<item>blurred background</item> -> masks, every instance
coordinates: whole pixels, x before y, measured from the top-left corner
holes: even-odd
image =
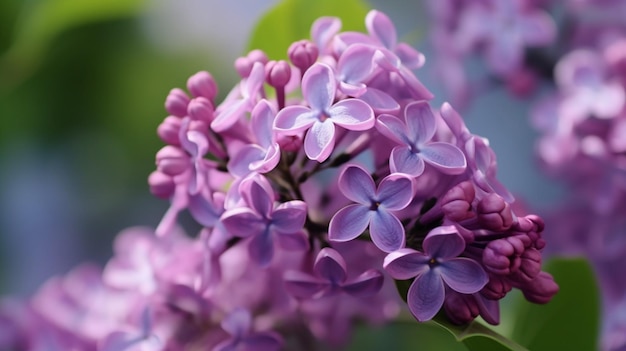
[[[248,39],[257,19],[278,1],[274,0],[90,0],[2,0],[0,4],[0,295],[30,295],[48,277],[66,272],[81,261],[104,263],[111,254],[112,238],[123,228],[138,225],[156,226],[169,204],[150,195],[146,180],[154,165],[154,154],[163,145],[156,135],[156,127],[166,115],[163,104],[168,91],[175,87],[184,88],[187,78],[199,70],[207,70],[215,76],[220,88],[219,102],[238,79],[232,64],[235,58],[246,53]],[[556,183],[549,180],[538,170],[533,153],[536,135],[528,122],[528,104],[514,100],[504,91],[493,90],[473,102],[464,115],[472,132],[489,138],[498,158],[500,179],[523,202],[535,209],[548,208],[563,191]],[[370,0],[368,4],[388,14],[396,24],[400,39],[426,53],[427,63],[417,74],[436,95],[436,106],[447,99],[433,74],[429,74],[429,45],[425,37],[429,23],[421,2]]]

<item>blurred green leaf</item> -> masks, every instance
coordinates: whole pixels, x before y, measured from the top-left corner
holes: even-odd
[[[90,23],[118,18],[136,14],[143,6],[144,0],[41,0],[25,3],[20,16],[16,22],[15,34],[11,47],[0,58],[0,74],[5,85],[11,85],[25,78],[35,70],[49,45],[52,45],[53,39],[61,33],[71,28]]]
[[[545,305],[530,304],[524,300],[518,303],[516,311],[517,318],[513,333],[514,338],[533,351],[552,350],[593,350],[597,348],[597,341],[599,326],[599,294],[593,271],[588,262],[583,259],[552,259],[546,266],[545,270],[552,274],[555,280],[560,285],[560,290],[551,302]]]
[[[523,351],[527,349],[514,341],[505,337],[479,322],[475,321],[466,325],[456,325],[449,322],[444,314],[439,314],[433,319],[432,323],[438,325],[451,333],[458,341],[462,342],[469,350],[476,351],[504,351],[508,350],[519,351]]]
[[[310,28],[314,21],[320,16],[333,16],[341,18],[343,31],[365,31],[364,23],[368,8],[361,0],[344,0],[340,1],[330,0],[283,0],[260,19],[254,29],[248,46],[249,50],[258,49],[264,50],[271,59],[287,59],[287,49],[291,43],[298,40],[310,38]]]

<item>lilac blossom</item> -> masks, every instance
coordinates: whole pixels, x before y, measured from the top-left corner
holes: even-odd
[[[389,162],[391,171],[403,173],[416,177],[423,173],[425,161],[447,174],[456,174],[461,173],[465,170],[466,162],[464,155],[456,146],[448,143],[431,141],[436,131],[436,119],[427,102],[415,102],[406,106],[404,111],[405,123],[390,115],[379,115],[376,126],[380,132],[401,145],[392,150]]]
[[[390,253],[385,259],[384,268],[394,279],[406,279],[415,278],[409,289],[407,297],[409,308],[419,321],[424,321],[432,319],[444,303],[445,285],[457,292],[468,294],[477,292],[484,287],[488,280],[487,275],[478,263],[468,258],[458,257],[465,248],[465,242],[459,234],[447,227],[440,227],[432,230],[426,237],[423,244],[423,252],[407,248]]]
[[[222,342],[213,348],[214,351],[250,351],[254,350],[265,351],[276,351],[280,350],[282,343],[282,338],[275,333],[269,332],[261,332],[257,333],[252,330],[252,317],[249,311],[240,308],[233,311],[221,322],[221,326],[230,336],[230,338]]]
[[[310,106],[289,106],[279,112],[276,118],[274,127],[278,132],[290,135],[295,135],[308,129],[304,142],[304,148],[308,157],[319,162],[325,161],[332,153],[335,141],[335,125],[351,130],[362,131],[374,127],[374,115],[371,107],[359,100],[353,99],[347,99],[333,104],[336,92],[336,83],[332,69],[326,65],[318,63],[309,68],[302,79],[302,90],[303,96]]]
[[[377,187],[369,174],[362,168],[358,166],[352,166],[345,169],[339,177],[339,188],[345,196],[356,203],[343,208],[334,215],[329,225],[329,239],[335,241],[347,241],[355,239],[369,227],[370,237],[379,249],[389,252],[399,249],[405,245],[404,230],[401,222],[392,212],[405,208],[410,203],[412,194],[412,183],[409,177],[399,174],[392,174],[384,178]]]

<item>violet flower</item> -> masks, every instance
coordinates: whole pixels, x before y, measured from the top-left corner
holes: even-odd
[[[400,144],[392,150],[389,163],[391,171],[403,173],[415,177],[422,174],[425,166],[424,160],[442,172],[448,174],[460,174],[466,169],[466,161],[464,155],[456,146],[445,142],[435,142],[431,141],[436,132],[437,124],[428,102],[422,101],[410,103],[404,110],[405,123],[392,115],[380,115],[376,123],[376,127],[381,133]]]
[[[282,345],[282,339],[278,334],[271,332],[254,332],[252,328],[253,324],[252,316],[248,310],[241,308],[234,310],[222,320],[221,325],[224,330],[230,335],[230,337],[214,347],[212,351],[279,351]]]
[[[407,296],[407,302],[410,310],[419,321],[426,321],[432,319],[443,305],[445,296],[445,285],[455,291],[466,294],[472,294],[482,289],[488,281],[488,276],[479,264],[470,258],[458,257],[465,250],[465,241],[453,227],[438,227],[429,232],[423,243],[423,253],[409,248],[402,249],[388,254],[384,262],[384,268],[393,278],[403,280],[415,278],[409,289]]]
[[[278,132],[288,135],[296,135],[308,129],[304,142],[304,149],[308,157],[319,162],[325,161],[333,151],[335,140],[335,125],[351,130],[358,131],[368,130],[374,126],[374,114],[370,106],[362,101],[355,99],[346,99],[333,104],[336,92],[336,81],[332,69],[324,64],[316,63],[307,70],[302,81],[302,93],[304,98],[308,103],[310,107],[300,106],[289,106],[280,111],[276,117],[274,127]]]
[[[343,208],[334,215],[330,222],[328,231],[330,240],[340,242],[353,240],[363,233],[369,226],[370,236],[375,245],[383,251],[389,252],[402,248],[405,243],[405,232],[401,222],[392,212],[404,209],[411,202],[413,193],[411,178],[401,174],[392,174],[384,178],[380,183],[377,188],[371,176],[361,167],[353,165],[344,170],[339,177],[339,188],[346,197],[356,203]]]

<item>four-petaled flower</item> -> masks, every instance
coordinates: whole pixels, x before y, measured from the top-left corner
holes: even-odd
[[[376,127],[381,133],[400,144],[392,150],[390,157],[390,171],[404,173],[416,177],[422,174],[425,166],[424,160],[446,174],[460,174],[466,170],[466,159],[461,150],[452,144],[444,142],[431,142],[437,128],[437,121],[427,101],[412,102],[406,106],[404,113],[406,123],[391,115],[380,115],[376,123]]]
[[[304,142],[304,149],[306,154],[310,159],[322,162],[326,160],[333,151],[335,140],[335,125],[354,131],[364,131],[372,128],[375,122],[374,113],[371,107],[363,101],[351,98],[343,100],[333,104],[337,88],[337,83],[332,69],[327,65],[320,63],[316,63],[304,73],[302,84],[302,94],[310,107],[298,105],[289,106],[281,110],[276,117],[274,128],[281,133],[288,135],[297,135],[308,129]]]
[[[383,267],[394,279],[403,280],[415,278],[410,287],[407,294],[407,302],[410,310],[419,321],[426,321],[432,319],[443,305],[445,296],[445,287],[443,283],[453,290],[465,294],[472,294],[481,290],[489,280],[488,276],[478,262],[469,258],[457,257],[465,250],[465,241],[453,226],[443,226],[432,229],[423,241],[423,253],[409,248],[405,248],[388,254],[385,258]]]
[[[331,248],[323,248],[318,254],[313,269],[314,275],[294,270],[285,272],[285,282],[287,291],[296,297],[303,298],[318,298],[335,295],[341,292],[344,292],[354,296],[369,296],[377,293],[380,289],[384,281],[383,275],[378,271],[374,269],[367,270],[354,279],[347,280],[347,266],[345,261],[341,255],[335,250]]]
[[[346,197],[356,203],[345,207],[338,211],[331,220],[329,226],[329,240],[342,242],[353,240],[365,231],[368,225],[371,239],[376,246],[383,251],[390,252],[404,247],[405,241],[405,231],[401,221],[391,212],[404,209],[411,201],[413,197],[412,179],[402,174],[390,174],[381,181],[377,189],[373,179],[364,169],[358,166],[349,166],[339,176],[339,188]]]

